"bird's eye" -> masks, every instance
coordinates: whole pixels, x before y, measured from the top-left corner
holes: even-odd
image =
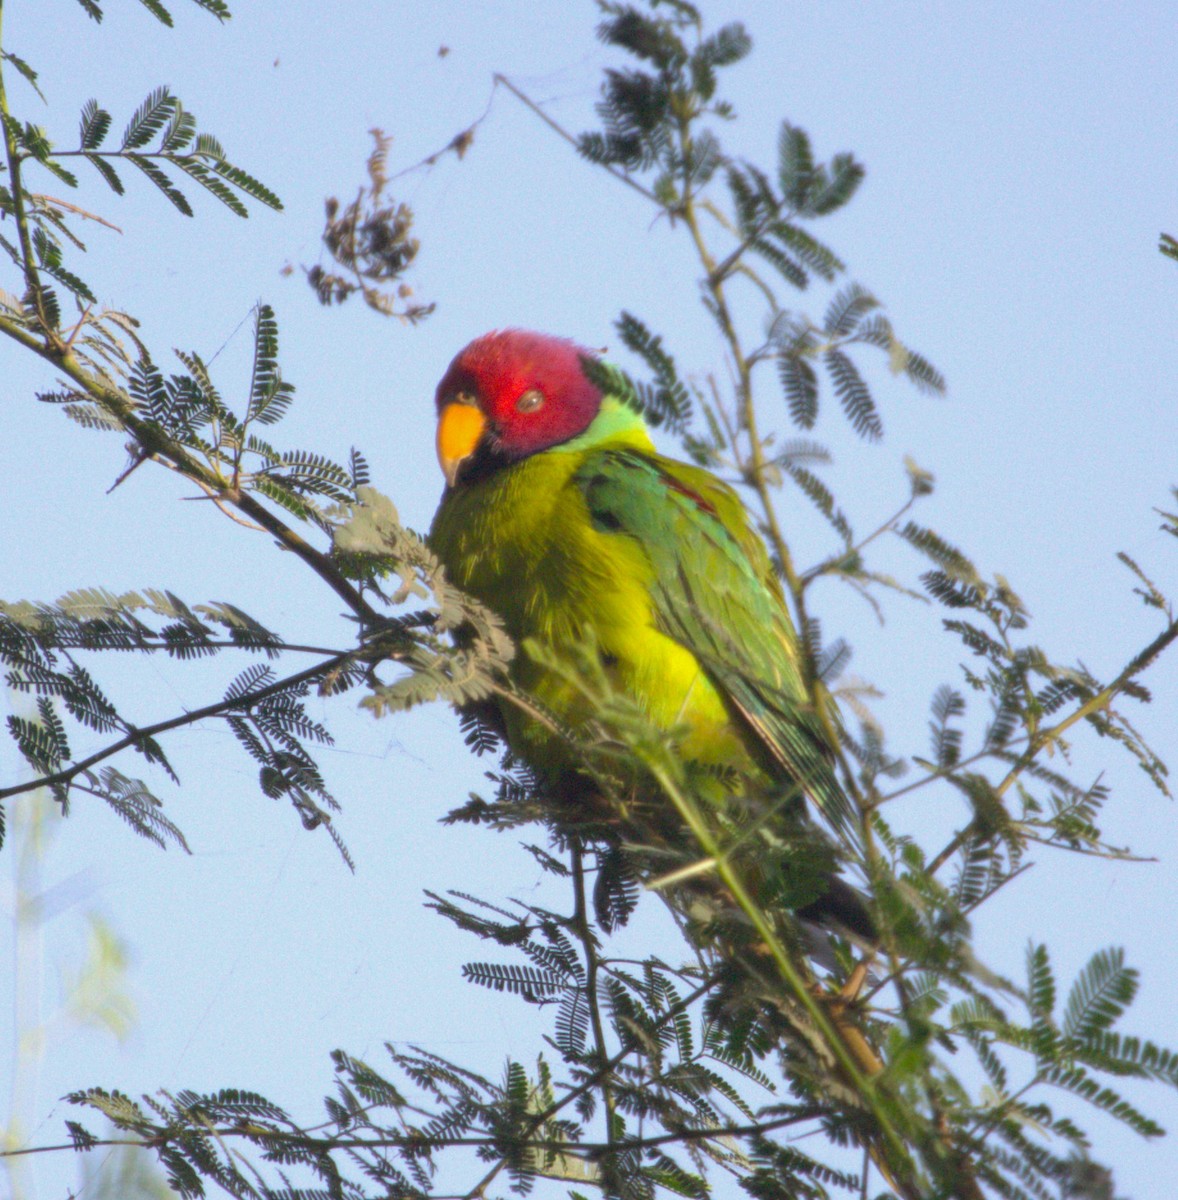
[[[453,398],[453,403],[474,407],[478,407],[478,401],[474,394],[468,391],[458,391]]]
[[[518,413],[525,414],[534,412],[543,406],[545,397],[538,389],[530,389],[522,394],[517,401],[515,406]]]

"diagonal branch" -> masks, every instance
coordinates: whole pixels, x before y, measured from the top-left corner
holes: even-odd
[[[1041,730],[1029,739],[1027,747],[1002,781],[996,786],[996,794],[1001,797],[1031,764],[1043,749],[1060,738],[1066,731],[1081,721],[1108,707],[1116,696],[1122,692],[1133,678],[1149,667],[1178,637],[1178,621],[1172,621],[1163,632],[1133,658],[1112,682],[1056,724]],[[927,868],[929,875],[935,874],[961,846],[969,835],[971,824],[953,837]]]
[[[68,376],[82,391],[116,419],[132,436],[146,457],[157,458],[194,482],[209,494],[231,505],[269,533],[286,549],[301,559],[326,582],[365,625],[378,625],[382,618],[350,580],[342,574],[329,555],[313,546],[296,531],[268,510],[250,493],[236,486],[226,486],[225,480],[196,460],[184,445],[138,414],[133,403],[125,393],[88,371],[69,348],[55,343],[46,344],[10,318],[0,316],[0,332],[19,342]]]
[[[557,122],[526,94],[517,87],[505,76],[496,72],[493,77],[495,85],[502,85],[518,99],[536,116],[579,152],[579,146],[576,138]],[[661,208],[665,207],[655,194],[640,183],[631,175],[607,163],[598,164],[615,178]]]
[[[48,786],[70,783],[74,778],[125,749],[141,745],[144,741],[171,730],[195,723],[206,718],[222,716],[234,711],[249,708],[271,696],[298,685],[325,676],[357,656],[357,651],[351,650],[334,654],[331,658],[268,686],[230,700],[224,699],[143,728],[131,727],[125,736],[83,760],[52,774],[0,789],[0,800]]]

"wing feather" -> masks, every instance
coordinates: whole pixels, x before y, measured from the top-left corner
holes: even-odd
[[[651,566],[653,618],[660,631],[690,651],[745,726],[744,742],[751,757],[776,780],[793,784],[809,795],[832,824],[844,832],[850,827],[851,808],[832,771],[832,751],[804,684],[797,636],[767,554],[736,492],[704,470],[654,454],[628,449],[603,449],[591,454],[576,475],[597,529],[637,540]]]

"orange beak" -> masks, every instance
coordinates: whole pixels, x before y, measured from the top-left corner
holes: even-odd
[[[461,464],[474,453],[486,429],[486,418],[479,408],[469,403],[451,402],[444,406],[439,415],[436,436],[436,450],[439,463],[449,486],[454,487]]]

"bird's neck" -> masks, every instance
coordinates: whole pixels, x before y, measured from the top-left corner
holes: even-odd
[[[590,424],[581,434],[551,449],[576,453],[609,445],[650,452],[654,449],[647,426],[641,414],[629,405],[615,397],[607,395],[602,400],[600,409]]]

